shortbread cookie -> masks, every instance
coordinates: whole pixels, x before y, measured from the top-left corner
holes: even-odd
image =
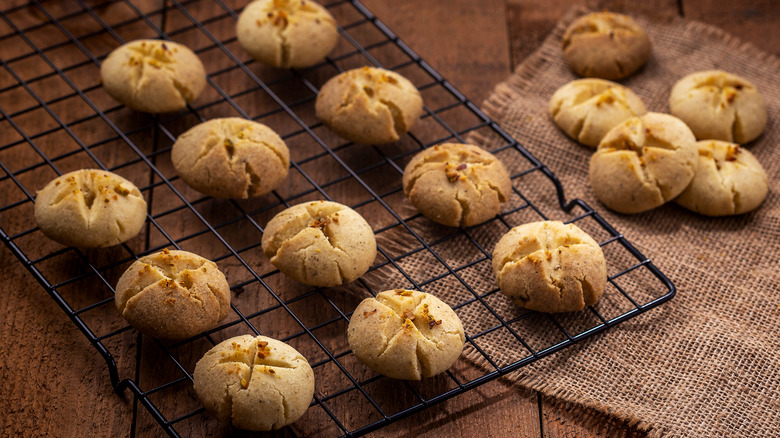
[[[697,152],[695,136],[681,120],[669,115],[657,113],[647,113],[646,115],[629,119],[613,128],[602,140],[590,161],[589,174],[591,186],[598,199],[611,209],[621,213],[638,213],[657,207],[679,195],[688,185],[694,177]]]
[[[297,205],[280,212],[267,224],[262,239],[263,252],[279,270],[293,279],[305,284],[324,287],[334,286],[354,281],[365,273],[372,264],[376,255],[376,243],[373,230],[361,215],[348,207],[338,203],[327,201],[316,201]]]
[[[127,43],[112,51],[101,65],[101,81],[106,92],[118,101],[134,110],[150,113],[164,113],[182,110],[200,95],[206,84],[204,67],[196,54],[186,46],[171,41],[151,40],[135,40]]]
[[[289,151],[284,141],[272,130],[263,124],[240,118],[223,118],[210,120],[197,125],[178,137],[171,150],[171,159],[179,175],[188,185],[209,196],[220,198],[244,198],[260,196],[269,192],[278,186],[287,175],[289,166]]]
[[[329,12],[323,7],[311,0],[256,0],[246,6],[239,16],[236,29],[238,41],[242,48],[255,59],[271,66],[282,68],[299,68],[311,66],[323,61],[326,55],[332,51],[338,41],[338,31],[335,21]]]
[[[65,174],[51,181],[37,194],[34,211],[35,221],[46,236],[66,246],[89,248],[114,246],[126,241],[137,235],[145,223],[147,205],[137,187],[129,181],[119,175],[106,171],[94,169],[82,169]]]
[[[222,422],[229,423],[239,429],[254,431],[266,431],[279,429],[296,421],[305,413],[312,401],[315,385],[314,374],[308,362],[297,350],[283,342],[263,336],[242,335],[225,340],[210,349],[197,363],[193,375],[194,390],[208,412]]]
[[[605,12],[587,14],[577,19],[569,25],[563,37],[562,45],[565,59],[571,69],[581,76],[617,80],[631,75],[646,63],[651,53],[651,43],[645,31],[632,19],[626,15]]]
[[[434,221],[449,226],[469,226],[484,222],[499,213],[501,203],[510,199],[512,188],[510,178],[503,164],[492,154],[474,145],[447,143],[424,150],[413,157],[404,170],[403,179],[404,192],[412,204],[423,214]]]
[[[612,127],[629,118],[644,115],[647,111],[645,105],[638,96],[626,87],[610,81],[599,79],[582,79],[568,82],[554,93],[549,104],[549,113],[555,124],[571,138],[584,145],[596,148],[601,140]]]
[[[744,144],[753,140],[761,134],[767,122],[767,115],[763,98],[754,85],[741,77],[718,70],[712,70],[693,73],[679,80],[672,89],[670,97],[670,107],[671,113],[685,122],[699,140],[713,139]]]
[[[230,290],[226,279],[215,263],[195,254],[185,251],[167,250],[145,256],[134,262],[123,274],[116,285],[115,302],[118,310],[129,323],[140,332],[155,338],[174,340],[185,339],[199,334],[214,327],[227,316],[230,306]]]
[[[532,310],[550,313],[576,311],[595,304],[603,294],[607,280],[605,259],[601,248],[589,235],[573,224],[566,225],[558,221],[540,221],[521,225],[512,229],[501,238],[494,249],[492,264],[498,285],[502,292],[520,306]]]
[[[424,377],[430,377],[445,371],[457,360],[463,349],[465,337],[461,321],[453,310],[446,304],[431,294],[401,289],[380,292],[375,298],[367,298],[360,303],[352,315],[348,328],[348,341],[356,357],[368,367],[379,373],[392,378],[408,380],[419,380]]]
[[[404,134],[410,130],[422,113],[422,99],[419,92],[410,81],[395,72],[371,67],[364,67],[344,72],[332,78],[323,85],[315,103],[316,115],[337,134],[353,142],[365,144],[381,144],[396,141]]]
[[[737,144],[714,140],[698,141],[698,157],[695,175],[691,184],[674,200],[680,205],[690,210],[709,216],[721,216],[747,213],[757,208],[766,197],[768,190],[767,176],[762,166],[750,152],[742,148]]]

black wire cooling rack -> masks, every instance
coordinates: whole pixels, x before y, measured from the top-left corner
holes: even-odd
[[[359,436],[486,383],[670,300],[675,291],[670,281],[617,231],[581,200],[567,201],[556,177],[414,52],[357,0],[332,2],[326,5],[340,25],[341,41],[324,64],[298,71],[271,70],[252,61],[238,47],[233,28],[243,3],[192,0],[103,2],[76,0],[7,5],[0,13],[0,180],[0,232],[3,241],[105,359],[111,383],[118,393],[129,389],[163,429],[173,436],[223,427],[206,415],[190,387],[195,363],[214,343],[242,333],[264,334],[290,343],[311,361],[317,382],[314,401],[302,420],[287,428],[293,435]],[[499,236],[518,223],[552,218],[575,223],[599,241],[608,259],[609,288],[597,306],[575,314],[547,315],[520,311],[499,293],[491,276],[490,253]],[[360,299],[383,290],[404,287],[432,292],[452,306],[465,322],[466,354],[445,374],[419,382],[397,382],[372,373],[354,359],[346,342],[346,324]],[[168,247],[189,250],[216,261],[228,277],[233,295],[232,312],[220,327],[186,341],[168,344],[141,337],[123,321],[114,307],[113,284],[135,258]],[[260,243],[264,223],[287,206],[314,199],[328,199],[347,204],[368,218],[377,235],[378,257],[368,274],[347,288],[307,288],[283,277],[262,255]],[[284,138],[291,151],[291,172],[283,186],[271,194],[248,201],[215,200],[194,192],[176,176],[168,156],[176,136],[198,122],[225,116],[245,117],[270,126]],[[440,228],[415,212],[404,199],[400,183],[403,166],[421,149],[446,141],[464,142],[471,135],[494,139],[494,152],[509,168],[515,189],[512,198],[494,220],[468,229]],[[31,220],[35,192],[57,175],[84,167],[107,169],[125,176],[140,187],[149,205],[147,226],[143,234],[116,248],[87,251],[59,246],[45,238]],[[312,114],[317,88],[338,72],[364,65],[384,66],[405,75],[420,89],[426,104],[424,116],[410,133],[395,144],[372,148],[343,141],[326,129]],[[112,101],[99,86],[99,64],[112,49],[127,41],[142,38],[168,39],[188,44],[203,60],[208,72],[208,89],[185,113],[153,117],[133,112]]]

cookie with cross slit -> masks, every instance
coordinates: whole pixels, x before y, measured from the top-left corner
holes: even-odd
[[[373,231],[370,226],[360,214],[345,205],[329,201],[316,201],[299,204],[282,211],[271,219],[265,228],[261,243],[264,254],[282,272],[294,280],[308,285],[325,287],[341,285],[355,280],[364,274],[372,264],[376,256],[376,243]]]
[[[135,328],[142,333],[155,338],[171,340],[181,340],[197,335],[214,327],[227,316],[230,306],[230,290],[226,279],[215,263],[191,252],[166,249],[161,252],[148,255],[137,260],[125,271],[118,281],[115,290],[115,304],[122,316]]]
[[[573,21],[565,31],[562,41],[563,55],[570,68],[580,76],[616,80],[629,76],[643,66],[651,56],[652,44],[644,29],[631,18],[625,15],[607,12],[598,12],[584,15]]]
[[[756,158],[748,151],[737,144],[715,140],[705,140],[697,143],[698,151],[696,173],[692,182],[675,200],[678,205],[707,216],[721,216],[743,214],[758,208],[766,197],[768,190],[768,185],[766,172]]]
[[[358,143],[375,145],[394,142],[411,129],[423,111],[422,98],[418,90],[409,80],[397,73],[383,69],[371,67],[363,67],[344,72],[328,80],[322,87],[316,99],[315,106],[316,116],[336,133],[345,139]]]
[[[552,96],[549,103],[549,114],[553,121],[566,135],[582,144],[595,149],[601,140],[612,127],[629,118],[644,115],[647,111],[645,105],[639,97],[628,88],[610,81],[590,78],[572,81],[559,88]]]
[[[673,86],[669,100],[671,113],[685,122],[699,140],[718,140],[743,144],[752,141],[762,133],[767,123],[767,115],[763,97],[754,85],[744,78],[719,70],[709,70],[690,74],[681,79]]]
[[[379,373],[392,378],[407,380],[419,380],[424,377],[430,377],[445,371],[457,360],[463,349],[465,337],[462,323],[452,308],[433,295],[418,291],[397,289],[381,292],[374,298],[367,298],[358,305],[351,318],[348,328],[348,341],[355,356],[368,367]]]
[[[210,196],[220,198],[243,199],[264,195],[278,186],[288,174],[289,162],[289,151],[284,141],[271,129],[265,125],[249,120],[234,117],[212,119],[195,126],[179,136],[173,146],[171,153],[171,159],[180,177],[189,185],[200,192]]]
[[[257,0],[248,4],[239,16],[236,27],[237,38],[241,47],[256,60],[277,68],[300,68],[312,66],[322,61],[334,48],[338,41],[338,32],[335,20],[325,8],[311,0]]]
[[[314,374],[307,360],[296,350],[286,343],[264,336],[241,335],[221,342],[205,353],[196,365],[193,375],[194,390],[207,411],[219,420],[240,429],[252,431],[266,431],[279,429],[296,421],[306,412],[312,400],[315,386]]]
[[[512,187],[508,172],[498,158],[477,146],[465,144],[445,143],[426,149],[414,156],[404,169],[403,184],[404,192],[412,204],[423,214],[435,222],[450,226],[469,226],[481,223],[496,216],[500,209],[500,203],[508,201],[511,195]]]
[[[659,206],[679,195],[688,185],[694,177],[697,150],[695,137],[689,128],[679,119],[670,115],[650,112],[641,117],[635,117],[627,120],[611,129],[600,143],[596,152],[591,158],[589,168],[589,177],[592,188],[597,198],[609,208],[621,213],[639,213]]]
[[[48,237],[66,246],[89,248],[114,246],[126,241],[137,235],[145,223],[147,205],[140,191],[133,183],[114,173],[97,169],[81,169],[63,175],[51,181],[37,193],[34,211],[34,218],[42,232]]]
[[[170,41],[152,40],[135,40],[127,43],[112,51],[101,65],[100,74],[101,81],[106,92],[119,102],[137,111],[152,113],[164,113],[182,110],[199,96],[206,84],[206,74],[202,63],[196,54],[184,45]]]
[[[554,221],[541,221],[521,225],[513,228],[500,239],[493,252],[492,265],[500,290],[517,304],[527,309],[549,313],[577,311],[595,304],[602,296],[607,283],[606,263],[602,250],[594,239],[575,225]]]

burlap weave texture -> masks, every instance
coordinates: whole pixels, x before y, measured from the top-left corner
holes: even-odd
[[[672,203],[639,215],[621,215],[610,212],[594,198],[589,185],[587,167],[592,150],[571,141],[551,123],[546,109],[554,90],[577,77],[568,69],[561,55],[560,42],[565,27],[584,10],[575,10],[562,20],[538,50],[527,58],[506,82],[499,85],[482,107],[507,131],[559,176],[569,198],[583,198],[624,234],[676,284],[679,293],[671,302],[576,346],[521,369],[517,382],[522,386],[626,420],[654,436],[768,436],[780,432],[780,252],[780,89],[776,86],[780,71],[780,60],[707,25],[681,19],[658,24],[635,16],[653,41],[653,53],[646,67],[622,82],[642,98],[650,111],[667,112],[670,87],[688,72],[718,68],[744,77],[754,83],[765,97],[769,122],[763,135],[746,147],[760,160],[769,177],[769,195],[758,211],[737,217],[709,218],[692,213]],[[487,138],[473,137],[489,149],[499,145]],[[502,339],[495,339],[495,355],[503,355]]]

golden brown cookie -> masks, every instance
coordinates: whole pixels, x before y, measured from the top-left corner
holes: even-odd
[[[757,208],[766,197],[768,190],[767,176],[762,166],[751,153],[737,144],[714,140],[698,141],[698,158],[696,166],[696,173],[691,184],[674,200],[680,205],[690,210],[709,216],[721,216],[747,213]]]
[[[627,16],[608,12],[599,12],[581,16],[569,25],[563,37],[562,44],[565,59],[571,69],[581,76],[617,80],[631,75],[646,63],[651,53],[651,43],[646,33],[634,20]]]
[[[424,377],[430,377],[445,371],[455,362],[462,352],[465,338],[461,321],[449,306],[431,294],[401,289],[380,292],[375,298],[367,298],[360,303],[351,317],[348,329],[348,341],[356,357],[368,367],[379,373],[392,378],[408,380],[419,380]]]
[[[64,245],[83,248],[106,247],[117,245],[130,239],[139,233],[145,222],[147,205],[139,189],[128,180],[111,172],[94,169],[82,169],[65,174],[51,181],[37,194],[34,212],[35,221],[46,236]]]
[[[477,146],[465,144],[444,143],[422,151],[413,157],[404,170],[403,179],[404,192],[412,204],[423,214],[436,222],[450,226],[469,226],[481,223],[496,216],[500,209],[500,203],[510,199],[512,188],[510,178],[503,164],[493,155]]]
[[[123,274],[116,285],[115,302],[118,310],[127,321],[140,332],[152,337],[171,340],[181,340],[197,335],[214,327],[227,316],[230,306],[230,290],[226,279],[215,263],[197,255],[186,251],[166,250],[148,255],[134,262]]]
[[[549,107],[549,113],[555,124],[571,138],[584,145],[596,148],[601,140],[612,127],[629,118],[644,115],[647,111],[645,105],[638,96],[626,87],[610,81],[599,79],[581,79],[567,83],[556,91],[550,100]]]
[[[306,359],[294,348],[280,341],[263,336],[242,335],[221,342],[205,353],[196,365],[193,376],[193,383],[196,394],[208,412],[221,421],[243,430],[264,431],[279,429],[296,421],[305,413],[312,401],[315,383],[313,371]]]
[[[299,68],[311,66],[324,60],[325,56],[332,51],[338,40],[338,30],[334,19],[326,9],[312,0],[257,0],[247,5],[239,16],[236,29],[238,41],[242,48],[256,60],[275,67],[284,68]]]
[[[118,101],[134,110],[150,113],[162,113],[182,110],[199,96],[206,84],[204,67],[197,55],[184,45],[169,41],[153,40],[135,40],[127,43],[112,51],[101,65],[101,81],[106,92]]]
[[[218,118],[199,124],[179,136],[171,151],[171,159],[180,177],[189,185],[204,194],[220,198],[245,198],[258,196],[268,193],[279,185],[287,175],[289,166],[289,151],[284,141],[272,130],[263,124],[240,118]]]
[[[365,144],[382,144],[396,141],[413,127],[423,110],[421,95],[411,82],[398,73],[374,67],[364,67],[344,72],[332,78],[323,85],[315,103],[316,116],[339,135],[353,142]]]
[[[693,132],[697,139],[705,140],[712,139],[745,144],[753,140],[761,134],[767,122],[767,115],[763,98],[754,85],[743,78],[720,70],[712,70],[693,73],[679,80],[672,89],[670,97],[670,107],[671,113],[685,122]]]
[[[266,226],[262,239],[263,252],[279,270],[296,281],[309,285],[326,287],[338,285],[354,281],[366,272],[372,264],[376,256],[376,243],[373,231],[362,216],[350,208],[338,203],[327,201],[316,201],[296,205],[277,214]]]
[[[607,285],[606,262],[601,248],[589,235],[573,224],[566,225],[558,221],[540,221],[521,225],[513,228],[500,239],[494,250],[492,263],[498,285],[502,292],[520,306],[532,310],[550,313],[577,311],[595,304],[601,297]]]
[[[695,137],[688,127],[680,120],[670,115],[650,112],[643,116],[629,119],[616,126],[604,137],[590,161],[589,174],[591,186],[598,199],[611,209],[621,213],[638,213],[652,209],[676,197],[688,186],[694,175],[697,151]]]

